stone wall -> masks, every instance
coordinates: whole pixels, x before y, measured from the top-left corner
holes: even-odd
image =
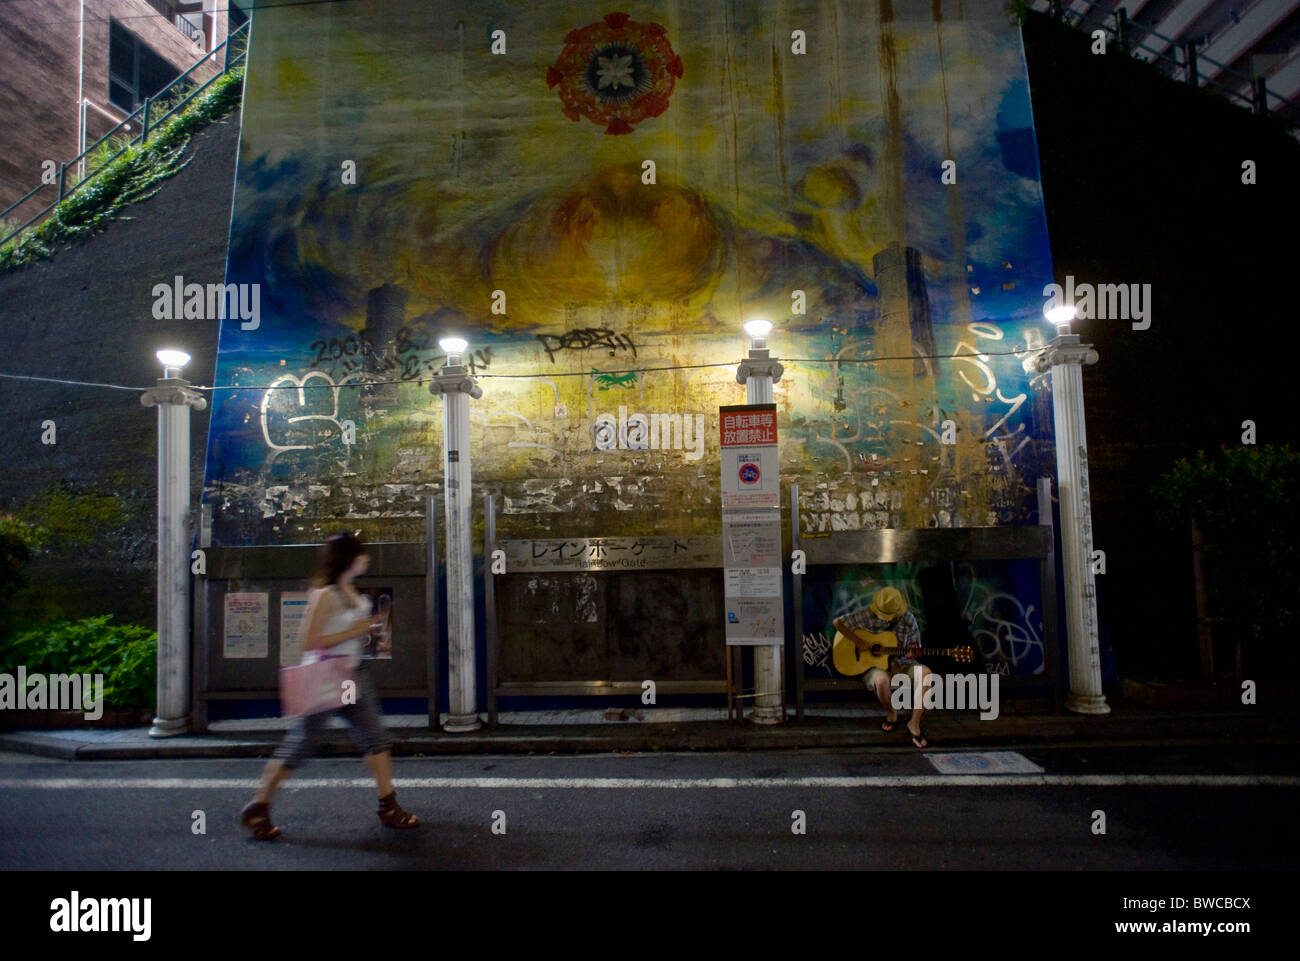
[[[6,344],[0,372],[146,387],[162,374],[153,352],[165,346],[181,347],[194,357],[186,374],[195,384],[210,384],[215,362],[217,323],[155,320],[152,287],[182,274],[187,282],[222,283],[239,122],[238,111],[194,137],[189,148],[195,157],[156,197],[124,210],[124,217],[86,244],[60,251],[52,258],[0,276],[0,335]],[[7,427],[0,436],[0,510],[20,513],[25,506],[55,525],[71,528],[71,537],[29,568],[29,578],[59,596],[72,617],[117,611],[118,620],[153,624],[155,611],[157,412],[140,405],[139,392],[0,379],[0,409]],[[192,489],[196,500],[202,484],[207,411],[192,413]],[[56,444],[42,444],[42,422],[54,421]]]

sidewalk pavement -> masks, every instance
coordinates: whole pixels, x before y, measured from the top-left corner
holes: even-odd
[[[497,726],[469,733],[451,734],[429,729],[426,715],[390,715],[385,718],[397,756],[456,754],[784,750],[852,747],[914,751],[902,725],[887,735],[879,729],[885,712],[877,708],[810,708],[800,723],[791,712],[785,724],[764,726],[727,721],[723,709],[648,709],[624,711],[624,719],[609,719],[601,710],[502,712]],[[1256,706],[1175,711],[1120,704],[1109,715],[1047,714],[1003,714],[995,719],[981,720],[976,712],[926,712],[923,728],[934,749],[1072,741],[1082,743],[1198,741],[1300,743],[1300,718],[1290,712],[1267,712]],[[282,737],[288,722],[275,718],[213,722],[208,733],[151,739],[148,727],[0,732],[0,750],[72,760],[119,760],[157,758],[268,757]],[[343,720],[335,718],[318,752],[321,756],[356,754]]]

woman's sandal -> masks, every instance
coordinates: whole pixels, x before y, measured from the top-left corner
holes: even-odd
[[[269,803],[252,801],[241,810],[241,824],[252,829],[254,840],[272,840],[280,836],[281,832],[278,827],[271,824],[269,816]]]
[[[915,748],[923,750],[930,746],[929,742],[923,731],[914,735],[908,727],[908,733]]]
[[[387,827],[410,828],[418,826],[419,822],[416,816],[404,810],[396,803],[395,791],[379,799],[377,813],[382,824]]]
[[[886,720],[881,723],[881,730],[887,733],[892,732],[897,727],[901,720],[902,719],[896,717],[893,721]]]

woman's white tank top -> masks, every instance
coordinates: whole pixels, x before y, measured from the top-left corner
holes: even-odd
[[[336,585],[331,585],[323,590],[331,592],[336,605],[342,605],[326,621],[321,633],[326,635],[344,632],[355,627],[357,621],[370,616],[371,608],[369,598],[365,595],[359,595],[356,606],[349,606],[347,595]],[[358,666],[363,648],[363,637],[356,637],[325,649],[325,653],[333,655],[349,655],[351,667]]]

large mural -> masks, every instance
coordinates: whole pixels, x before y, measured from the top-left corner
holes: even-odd
[[[256,7],[226,280],[260,286],[260,316],[222,322],[204,489],[217,545],[315,542],[337,527],[362,528],[371,540],[420,540],[425,496],[441,487],[442,401],[428,391],[442,335],[464,335],[484,397],[470,402],[475,492],[497,495],[500,537],[717,533],[718,529],[718,406],[745,402],[735,369],[747,346],[741,324],[758,316],[774,323],[768,344],[786,368],[776,387],[783,479],[800,485],[803,531],[1034,523],[1036,477],[1053,473],[1048,384],[1026,362],[1052,335],[1041,313],[1051,269],[1021,37],[999,5],[949,2],[652,0],[612,8],[564,0],[519,4],[461,0],[373,0]]]

